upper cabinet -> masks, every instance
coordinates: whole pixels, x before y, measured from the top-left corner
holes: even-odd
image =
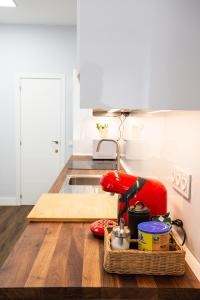
[[[78,58],[80,73],[80,86],[81,108],[104,108],[108,109],[117,108],[144,109],[186,109],[191,110],[200,109],[200,0],[195,0],[78,0]]]

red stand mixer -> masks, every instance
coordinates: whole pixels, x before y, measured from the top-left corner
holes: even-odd
[[[101,183],[103,190],[107,192],[120,194],[119,198],[118,215],[118,219],[123,217],[127,225],[128,217],[127,211],[130,206],[133,206],[136,201],[140,201],[144,203],[150,210],[151,216],[160,215],[165,215],[167,211],[167,192],[165,187],[162,183],[157,180],[148,178],[149,179],[142,178],[137,176],[131,175],[125,173],[114,171],[110,171],[102,177],[100,184]]]

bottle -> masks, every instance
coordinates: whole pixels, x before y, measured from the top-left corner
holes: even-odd
[[[132,239],[137,239],[138,237],[138,224],[139,224],[146,221],[150,221],[150,210],[149,208],[145,206],[143,202],[137,201],[134,205],[128,208],[128,227],[130,230]]]

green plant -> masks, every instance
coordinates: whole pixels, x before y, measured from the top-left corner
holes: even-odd
[[[108,128],[109,127],[108,124],[104,123],[106,124],[96,123],[96,127],[98,130]]]

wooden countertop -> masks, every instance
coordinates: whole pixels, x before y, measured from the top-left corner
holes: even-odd
[[[180,277],[164,276],[120,275],[106,273],[103,268],[103,240],[95,239],[90,232],[88,223],[64,223],[60,222],[56,223],[45,222],[43,223],[30,223],[27,227],[10,254],[4,264],[0,269],[0,299],[85,299],[161,299],[200,299],[200,283],[187,265],[185,276]],[[66,175],[70,173],[87,174],[101,174],[106,171],[68,170],[67,165],[63,170],[53,186],[50,190],[52,192],[58,192]]]

